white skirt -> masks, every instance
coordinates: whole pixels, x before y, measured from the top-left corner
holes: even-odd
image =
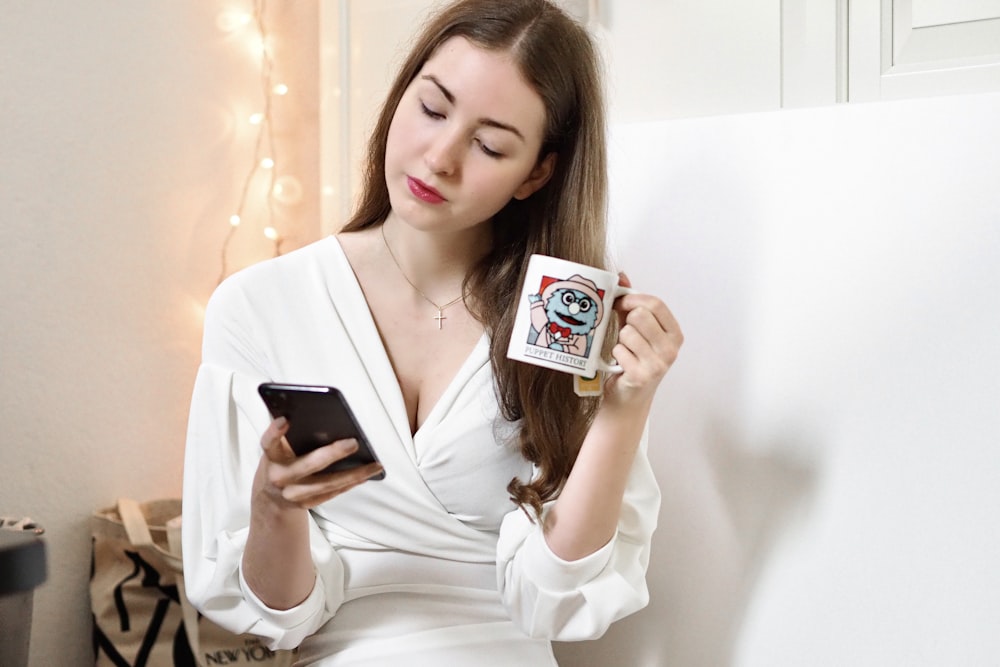
[[[410,667],[444,667],[467,665],[478,667],[557,667],[550,641],[530,638],[517,629],[507,616],[496,592],[457,587],[415,585],[402,592],[397,585],[384,592],[371,591],[342,605],[333,619],[300,646],[296,667],[385,667],[395,665]]]

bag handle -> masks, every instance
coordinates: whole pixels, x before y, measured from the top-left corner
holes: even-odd
[[[139,503],[133,499],[123,497],[118,499],[117,504],[118,513],[122,520],[128,538],[132,545],[138,548],[155,546],[144,514]]]
[[[182,572],[182,561],[179,557],[154,542],[144,513],[139,502],[130,498],[122,497],[117,500],[117,509],[123,523],[127,537],[134,547],[164,566],[176,572]]]

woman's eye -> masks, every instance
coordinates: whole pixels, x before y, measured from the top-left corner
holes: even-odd
[[[566,306],[570,305],[574,303],[575,299],[573,294],[569,292],[565,292],[562,297],[562,301]]]
[[[430,108],[422,102],[420,103],[422,111],[425,115],[433,119],[440,119],[444,118],[444,115]]]
[[[492,158],[500,158],[503,154],[499,152],[493,150],[481,141],[479,141],[480,147],[484,154]]]

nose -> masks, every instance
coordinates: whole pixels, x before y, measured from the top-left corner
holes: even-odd
[[[460,169],[459,139],[451,133],[442,131],[427,148],[424,155],[425,164],[434,173],[440,175],[454,175]]]
[[[580,311],[580,307],[578,303],[574,302],[574,303],[570,304],[569,308],[570,314],[575,315],[579,313]]]

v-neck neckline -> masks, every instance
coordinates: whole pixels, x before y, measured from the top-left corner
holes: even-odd
[[[341,288],[351,290],[351,296],[362,304],[366,317],[344,322],[348,330],[358,326],[358,334],[379,349],[381,354],[361,354],[361,361],[368,368],[377,392],[382,398],[384,406],[401,439],[410,449],[415,462],[419,463],[420,454],[418,442],[423,440],[422,435],[439,423],[462,388],[484,363],[489,362],[489,340],[486,331],[482,334],[423,420],[415,431],[411,431],[409,416],[401,386],[359,280],[349,259],[336,235],[330,235],[330,240],[351,279],[336,287],[342,295]]]

